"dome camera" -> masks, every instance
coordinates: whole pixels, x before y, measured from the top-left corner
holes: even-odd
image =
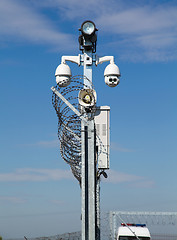
[[[65,63],[61,63],[57,68],[55,73],[56,81],[57,85],[60,87],[66,87],[70,84],[72,73],[71,75],[71,70],[69,66]]]
[[[110,63],[105,69],[104,73],[105,83],[110,87],[114,87],[118,85],[120,81],[120,79],[119,79],[121,75],[120,72],[120,71],[117,65],[113,63]]]

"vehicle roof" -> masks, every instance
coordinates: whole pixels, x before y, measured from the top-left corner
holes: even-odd
[[[147,227],[142,227],[132,226],[126,227],[128,226],[122,226],[118,228],[118,236],[136,236],[131,232],[133,231],[137,236],[142,237],[150,237],[150,233]]]

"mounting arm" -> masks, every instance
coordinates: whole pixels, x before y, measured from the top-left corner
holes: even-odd
[[[114,56],[105,56],[97,59],[95,65],[96,63],[96,67],[98,64],[102,64],[104,62],[110,61],[110,64],[114,64]]]
[[[77,56],[62,56],[61,60],[62,61],[60,62],[65,64],[66,62],[67,61],[68,61],[78,64],[79,67],[80,65],[80,59],[81,55],[80,54]]]

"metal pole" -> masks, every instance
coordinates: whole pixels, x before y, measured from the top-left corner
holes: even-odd
[[[87,88],[90,87],[88,88],[92,88],[91,84],[92,82],[92,72],[93,58],[93,54],[91,50],[89,51],[84,51],[86,52],[82,55],[83,57],[84,72],[84,76],[87,78],[84,79],[84,83]]]
[[[89,240],[96,239],[96,200],[95,177],[95,154],[95,133],[94,120],[90,120],[88,126],[88,192],[89,218]]]
[[[96,240],[96,152],[95,154],[96,147],[95,132],[95,128],[94,119],[89,119],[87,125],[82,119],[81,127],[82,131],[81,135],[82,147],[82,240]],[[84,76],[85,76],[84,80],[85,88],[92,88],[92,66],[93,62],[92,59],[92,55],[93,55],[91,51],[86,51],[82,56],[82,61],[84,68]],[[87,113],[85,113],[85,118],[87,118]]]
[[[88,240],[88,232],[88,218],[87,220],[88,212],[88,200],[87,202],[88,196],[87,189],[88,189],[86,185],[87,184],[86,180],[87,176],[87,165],[88,159],[87,161],[88,150],[86,146],[87,133],[87,129],[83,121],[81,121],[81,143],[82,141],[81,147],[82,157],[81,155],[82,160],[82,164],[81,181],[81,193],[82,199],[81,204],[82,208],[81,212],[82,222],[82,240]]]
[[[94,137],[95,133],[94,120],[90,120],[89,122],[88,120],[88,126],[86,126],[82,121],[82,240],[95,240],[96,238],[96,203],[95,174],[95,167],[96,169],[95,162],[95,143],[94,145],[95,140]]]
[[[112,212],[112,235],[114,240],[116,240],[116,229],[117,225],[116,216],[115,212]]]
[[[112,212],[111,210],[109,213],[109,219],[110,229],[110,233],[109,234],[110,240],[113,240],[113,219],[112,215],[113,217]]]
[[[100,233],[100,177],[98,180],[96,176],[96,239],[99,240],[100,240],[100,236],[101,238]]]
[[[52,90],[74,113],[80,117],[81,121],[81,183],[82,207],[81,211],[82,215],[82,240],[99,240],[100,238],[100,176],[97,176],[97,172],[101,169],[103,174],[105,169],[109,169],[109,158],[108,160],[109,153],[108,149],[109,145],[109,141],[104,139],[104,145],[106,146],[106,150],[100,157],[101,161],[96,164],[96,137],[95,122],[99,118],[94,115],[91,108],[96,102],[87,105],[88,99],[96,100],[96,93],[92,87],[92,72],[93,62],[97,67],[97,65],[110,60],[110,64],[106,68],[104,74],[106,84],[111,87],[116,87],[119,83],[120,72],[118,67],[114,63],[114,56],[107,56],[100,58],[95,54],[97,38],[96,31],[98,31],[92,21],[85,21],[81,26],[79,40],[80,50],[82,50],[83,55],[73,56],[62,56],[61,64],[57,68],[55,74],[57,84],[61,87],[65,87],[69,85],[71,80],[71,71],[69,67],[66,63],[66,60],[83,66],[84,84],[84,90],[79,92],[80,95],[78,96],[81,112],[76,109],[64,96],[53,87]],[[80,141],[79,137],[67,124],[63,123],[63,128],[65,129],[79,141]],[[81,95],[89,92],[93,92],[93,96],[85,95],[86,96]],[[106,124],[100,123],[103,125],[108,125],[107,113],[105,120]],[[56,110],[59,118],[61,118],[60,111]],[[67,162],[73,167],[70,158]],[[114,76],[114,84],[111,78]],[[107,130],[106,134],[109,135],[109,131]],[[103,115],[101,115],[101,121],[102,122]],[[107,111],[108,113],[108,107],[106,107]],[[86,105],[82,105],[81,102],[83,103]],[[67,160],[63,157],[65,161]]]

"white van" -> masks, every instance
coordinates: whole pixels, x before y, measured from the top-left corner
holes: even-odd
[[[120,227],[118,228],[117,239],[118,240],[150,240],[151,238],[150,233],[148,229],[145,224],[129,224],[122,223]]]

